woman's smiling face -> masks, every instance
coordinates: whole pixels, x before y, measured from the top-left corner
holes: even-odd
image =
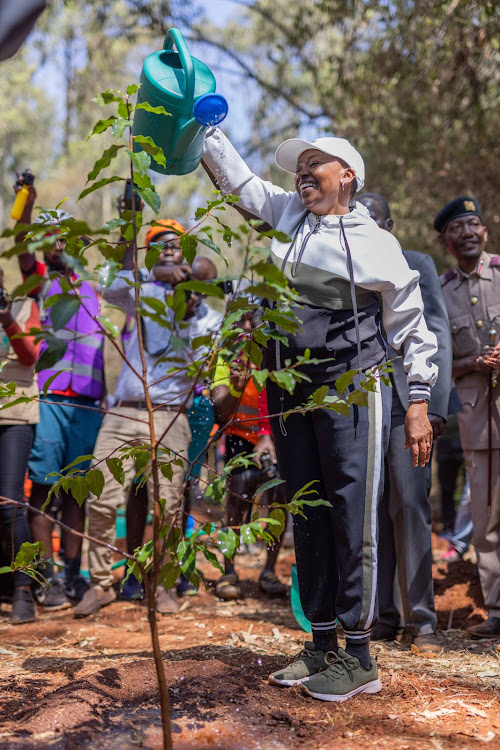
[[[295,180],[295,188],[299,195],[304,206],[318,216],[338,213],[339,193],[350,195],[352,182],[355,178],[353,170],[335,157],[315,149],[308,149],[298,156]],[[344,188],[342,189],[341,180],[344,180]]]

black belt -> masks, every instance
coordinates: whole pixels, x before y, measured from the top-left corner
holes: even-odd
[[[158,404],[152,404],[153,411],[168,411],[181,413],[185,413],[185,408],[181,406],[177,405]],[[147,409],[147,404],[143,401],[137,401],[119,400],[116,404],[117,407],[121,407],[121,406],[130,408],[143,409],[143,410]]]

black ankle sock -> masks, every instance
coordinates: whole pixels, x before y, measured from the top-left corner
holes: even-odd
[[[81,557],[75,558],[65,558],[64,562],[65,564],[65,576],[66,580],[73,580],[79,576],[80,571]]]
[[[360,642],[346,638],[346,652],[351,656],[356,658],[364,669],[369,669],[371,660],[370,655],[370,641],[364,641]]]
[[[328,631],[313,631],[313,642],[317,647],[325,652],[331,651],[338,652],[338,647],[337,634],[336,629]]]

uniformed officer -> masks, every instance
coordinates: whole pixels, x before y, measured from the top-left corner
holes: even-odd
[[[482,221],[480,205],[474,197],[462,196],[447,203],[438,214],[434,222],[441,244],[457,258],[458,266],[441,277],[442,288],[450,322],[453,344],[453,375],[463,409],[458,415],[462,445],[470,481],[472,516],[474,531],[473,543],[476,549],[482,590],[488,617],[487,621],[468,629],[472,636],[482,638],[500,635],[500,383],[496,385],[497,374],[500,369],[500,344],[493,344],[500,330],[500,256],[486,253],[487,230]]]

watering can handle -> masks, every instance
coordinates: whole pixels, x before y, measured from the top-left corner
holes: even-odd
[[[185,96],[188,108],[192,109],[194,98],[194,69],[192,59],[188,48],[181,31],[176,28],[170,28],[166,34],[163,47],[166,51],[171,51],[174,45],[176,46],[185,76]]]

